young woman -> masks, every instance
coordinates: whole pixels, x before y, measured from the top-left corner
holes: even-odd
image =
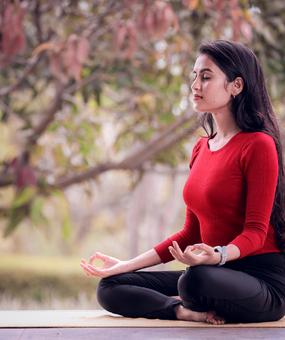
[[[202,44],[193,71],[193,80],[191,85],[193,106],[196,111],[203,112],[201,124],[208,135],[198,139],[193,149],[190,164],[190,172],[182,194],[186,205],[186,220],[182,229],[148,251],[128,261],[122,261],[98,252],[87,261],[83,259],[81,265],[88,275],[102,277],[97,292],[98,302],[108,311],[128,317],[137,317],[201,321],[217,324],[225,322],[260,322],[278,320],[285,314],[285,212],[285,192],[282,148],[278,126],[266,88],[262,70],[254,53],[242,44],[223,40]],[[137,271],[137,270],[175,259],[188,266],[184,271]],[[101,259],[104,264],[101,269],[92,265],[95,258]]]

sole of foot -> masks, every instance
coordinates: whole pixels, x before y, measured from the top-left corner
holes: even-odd
[[[225,320],[221,317],[220,317],[213,311],[207,313],[206,322],[207,323],[215,325],[221,325],[225,324]]]

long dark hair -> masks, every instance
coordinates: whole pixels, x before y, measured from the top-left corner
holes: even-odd
[[[278,246],[281,251],[285,251],[285,181],[282,150],[282,144],[278,124],[266,87],[263,72],[259,62],[253,51],[240,43],[232,42],[224,40],[218,40],[211,42],[202,44],[199,49],[200,54],[207,54],[211,59],[225,74],[229,82],[233,81],[236,77],[241,77],[244,82],[244,87],[242,92],[231,100],[231,110],[237,126],[243,131],[248,132],[264,132],[271,136],[275,142],[278,155],[279,166],[278,179],[273,208],[271,213],[270,222],[274,227]],[[214,121],[211,113],[207,112],[201,116],[201,125],[211,139],[214,135]],[[207,127],[211,128],[209,134]]]

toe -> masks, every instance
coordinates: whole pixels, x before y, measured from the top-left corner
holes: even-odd
[[[217,325],[221,325],[225,323],[225,320],[217,315],[214,311],[210,311],[209,313],[208,311],[206,318],[206,322],[212,324]]]

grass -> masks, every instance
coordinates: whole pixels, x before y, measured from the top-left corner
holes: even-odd
[[[0,260],[0,271],[5,270],[12,270],[10,271],[19,270],[23,270],[32,271],[37,273],[54,274],[84,274],[79,264],[80,262],[80,258],[74,257],[48,257],[38,256],[16,255],[12,255],[1,255]]]
[[[80,309],[87,308],[94,308],[98,307],[95,294],[98,278],[91,278],[86,276],[83,272],[79,264],[80,258],[46,257],[19,255],[1,255],[0,260],[0,309],[7,309],[32,308],[62,308],[76,308]]]

